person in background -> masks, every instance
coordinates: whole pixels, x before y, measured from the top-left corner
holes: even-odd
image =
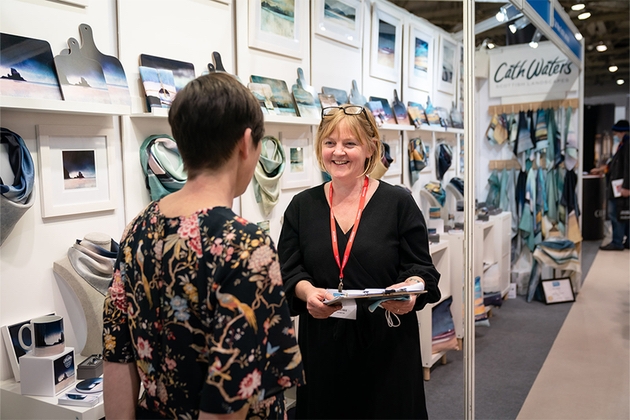
[[[297,389],[296,418],[427,418],[422,369],[417,311],[430,302],[437,302],[440,298],[438,283],[440,277],[430,257],[427,230],[423,216],[412,196],[405,190],[368,176],[381,158],[380,137],[373,115],[361,106],[344,105],[324,108],[315,141],[315,151],[320,167],[330,175],[331,181],[297,194],[286,209],[278,249],[289,305],[294,315],[299,315],[299,343],[304,359],[307,385]],[[403,300],[375,302],[357,298],[356,319],[338,318],[341,305],[329,306],[322,302],[333,297],[329,289],[401,288],[422,283],[426,293]]]
[[[629,135],[630,125],[628,120],[620,120],[612,127],[613,139],[613,144],[616,149],[611,160],[607,164],[591,170],[590,174],[606,174],[607,193],[608,205],[608,216],[612,226],[612,241],[606,245],[599,248],[602,250],[621,250],[630,248],[630,224],[628,220],[621,220],[618,213],[620,208],[628,209],[628,202],[630,195],[630,144]],[[615,196],[615,189],[617,189],[617,193]]]
[[[264,128],[263,117],[258,101],[237,79],[226,73],[212,73],[191,81],[176,96],[169,113],[169,122],[188,175],[187,181],[182,189],[148,205],[127,227],[123,234],[111,284],[104,305],[103,341],[105,414],[108,419],[143,418],[285,418],[284,389],[304,382],[301,358],[285,298],[276,250],[270,238],[258,227],[237,216],[231,209],[233,199],[246,190],[258,161]],[[140,382],[145,389],[138,402]]]

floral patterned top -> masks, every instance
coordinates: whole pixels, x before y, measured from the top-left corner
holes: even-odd
[[[166,418],[198,418],[199,410],[222,414],[237,411],[247,402],[251,403],[248,417],[284,418],[283,389],[304,383],[302,361],[285,298],[276,250],[270,238],[258,227],[235,215],[230,209],[223,207],[201,210],[187,217],[169,218],[160,213],[158,202],[153,202],[128,226],[123,234],[111,284],[104,305],[104,359],[111,362],[136,363],[144,391],[139,403],[138,412]]]

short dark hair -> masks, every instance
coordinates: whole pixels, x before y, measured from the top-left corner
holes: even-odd
[[[258,145],[264,134],[264,119],[259,103],[252,93],[231,74],[217,72],[199,77],[189,82],[176,96],[170,109],[168,119],[189,179],[193,179],[200,172],[207,169],[212,170],[218,169],[230,159],[239,141],[247,128],[251,128],[254,145]]]

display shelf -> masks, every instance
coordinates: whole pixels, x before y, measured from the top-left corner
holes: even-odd
[[[379,128],[379,130],[383,130],[404,131],[412,131],[416,129],[413,125],[397,124],[384,124],[377,128]]]
[[[66,114],[89,115],[109,115],[113,116],[130,114],[131,107],[126,105],[118,105],[68,101],[61,100],[41,99],[22,97],[1,96],[0,99],[0,106],[3,111],[10,110],[29,112],[57,113]]]
[[[465,130],[457,128],[436,126],[426,125],[422,125],[418,128],[411,126],[411,131],[420,131],[433,132],[444,133],[459,134],[463,134]]]
[[[136,112],[131,114],[130,117],[135,118],[158,118],[162,119],[164,118],[168,118],[168,116],[169,108],[152,108],[152,112],[146,112],[138,113]]]
[[[319,125],[321,119],[317,118],[312,118],[302,117],[283,115],[270,115],[268,114],[264,116],[265,123],[285,124],[294,125]]]

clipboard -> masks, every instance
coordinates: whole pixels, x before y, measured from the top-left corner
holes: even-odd
[[[391,298],[391,299],[408,297],[412,295],[418,295],[426,293],[426,290],[420,290],[412,286],[411,287],[396,289],[375,289],[355,290],[351,290],[344,292],[329,291],[333,294],[334,298],[332,299],[323,301],[323,303],[330,306],[346,300],[363,299],[384,299]]]

